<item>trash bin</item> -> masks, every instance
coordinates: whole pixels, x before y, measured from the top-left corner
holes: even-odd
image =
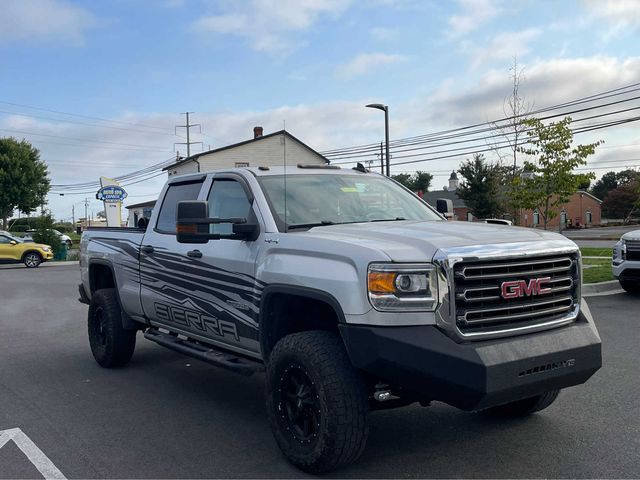
[[[67,245],[65,242],[61,242],[61,245],[59,250],[55,253],[54,258],[55,261],[64,261],[67,259],[67,255],[68,251]]]

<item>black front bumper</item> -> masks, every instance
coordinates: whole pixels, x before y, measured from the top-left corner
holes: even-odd
[[[481,342],[457,343],[435,326],[381,327],[341,324],[340,331],[353,364],[375,377],[424,399],[441,401],[465,410],[478,410],[534,396],[541,393],[584,383],[601,367],[601,341],[587,308],[583,308],[576,322],[571,325],[543,332]]]

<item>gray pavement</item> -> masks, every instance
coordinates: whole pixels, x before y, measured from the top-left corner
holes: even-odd
[[[264,410],[262,376],[244,378],[166,350],[140,337],[132,364],[121,370],[103,370],[92,360],[86,337],[86,306],[77,302],[78,269],[76,265],[29,270],[25,268],[0,271],[0,431],[19,427],[67,478],[105,478],[304,477],[283,459],[271,437]],[[369,443],[359,463],[334,474],[343,477],[550,478],[637,478],[640,473],[640,388],[637,351],[640,340],[640,298],[622,294],[590,298],[589,302],[603,339],[604,367],[587,384],[569,389],[548,410],[523,420],[499,420],[479,414],[461,412],[440,403],[426,409],[418,406],[372,413]],[[0,478],[35,478],[39,473],[11,441],[0,449]]]

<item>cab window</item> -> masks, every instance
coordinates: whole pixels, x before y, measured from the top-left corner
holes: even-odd
[[[171,185],[167,189],[158,217],[156,228],[159,233],[176,234],[176,217],[177,203],[186,200],[197,200],[203,181],[196,182],[188,182]]]
[[[238,181],[230,179],[218,179],[213,182],[208,198],[209,216],[213,218],[228,218],[237,217],[249,219],[252,213],[251,208],[251,204],[242,186]],[[232,234],[232,224],[210,224],[210,233],[223,234]]]

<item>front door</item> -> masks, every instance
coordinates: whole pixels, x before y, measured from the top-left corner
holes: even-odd
[[[145,312],[151,311],[150,319],[152,323],[195,338],[243,353],[257,355],[260,351],[258,339],[258,312],[262,284],[255,279],[255,263],[261,243],[261,237],[255,241],[226,239],[212,240],[205,244],[177,244],[174,233],[169,240],[160,238],[155,242],[161,247],[162,243],[168,248],[157,248],[140,264],[143,275],[143,289],[154,292],[144,301]],[[209,203],[209,217],[225,218],[241,217],[253,222],[258,221],[257,211],[253,206],[250,193],[242,177],[236,174],[216,175],[205,187],[199,198]],[[210,233],[231,234],[231,224],[210,225]],[[143,247],[148,244],[146,235]],[[157,216],[162,219],[162,209]],[[156,280],[156,285],[152,286],[152,280]]]

